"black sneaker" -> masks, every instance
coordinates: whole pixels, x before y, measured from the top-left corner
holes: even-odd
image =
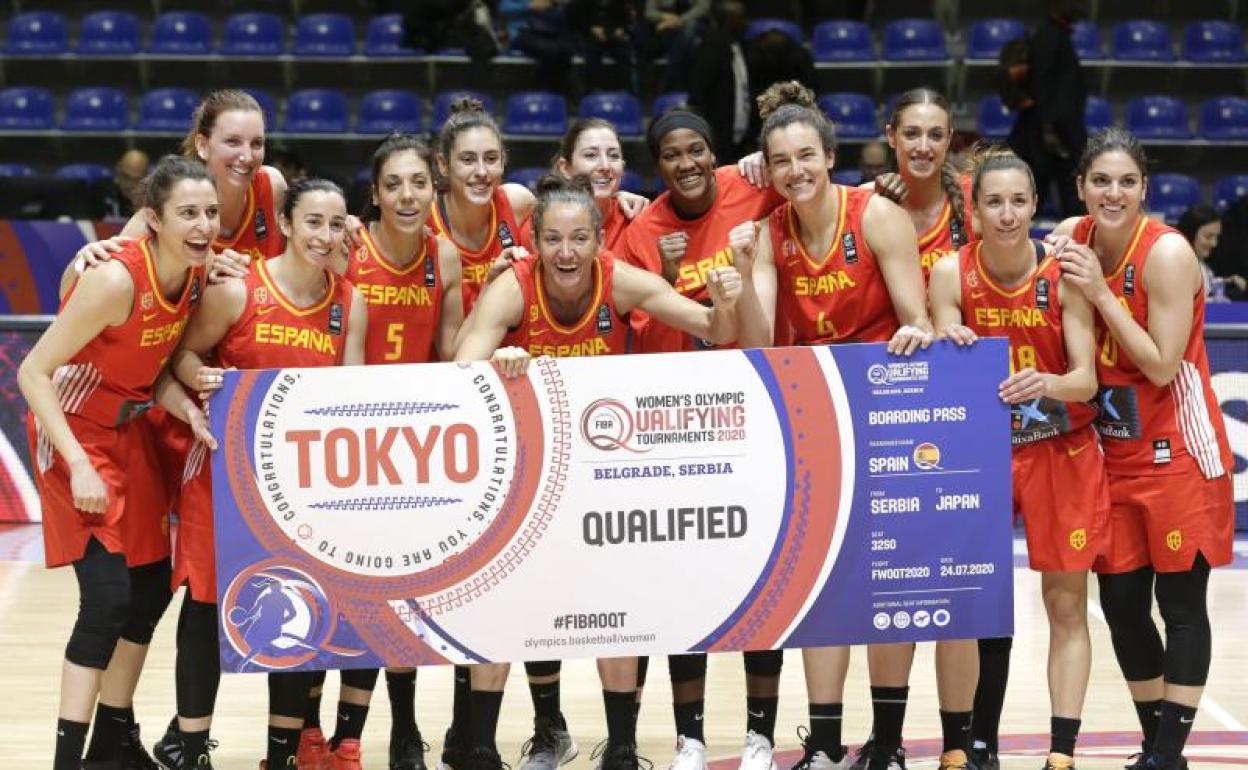
[[[865,770],[869,761],[874,744],[874,737],[872,734],[856,751],[854,759],[850,765],[849,770]]]
[[[977,770],[1000,770],[1000,762],[998,753],[987,748],[987,746],[982,748],[972,748],[970,756],[971,765]]]
[[[389,751],[389,770],[427,770],[425,759],[425,754],[430,748],[422,739],[419,731],[413,731],[402,737],[392,736]]]
[[[556,718],[538,717],[534,719],[534,735],[522,746],[520,770],[556,770],[576,757],[579,752],[579,748],[568,732],[565,720],[561,716]]]
[[[128,733],[123,737],[121,745],[120,766],[121,770],[161,770],[161,768],[146,750],[141,741],[139,723],[131,726]]]
[[[873,743],[867,764],[867,770],[906,770],[904,746],[891,749]]]
[[[171,719],[163,736],[153,747],[153,755],[159,766],[165,770],[182,770],[182,760],[183,750],[177,727],[177,716]]]
[[[1132,764],[1125,766],[1131,770],[1188,770],[1188,762],[1185,756],[1181,756],[1171,765],[1167,767],[1160,762],[1160,757],[1156,754],[1152,752],[1141,752],[1143,753],[1131,755],[1129,758],[1134,760]]]
[[[797,733],[802,744],[803,756],[790,770],[839,770],[846,767],[848,748],[843,744],[840,748],[840,758],[835,760],[822,750],[817,750],[812,742],[809,730],[803,726],[799,726]]]
[[[624,744],[610,747],[603,754],[601,770],[642,770],[641,762],[636,750],[636,744]]]
[[[470,749],[466,756],[466,765],[465,770],[502,770],[510,767],[503,763],[499,754],[496,750],[484,747],[478,747]]]
[[[441,757],[436,770],[467,770],[469,755],[471,748],[468,734],[461,735],[453,723],[446,731]]]

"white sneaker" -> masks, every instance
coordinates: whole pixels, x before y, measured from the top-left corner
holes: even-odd
[[[668,770],[706,770],[707,766],[706,753],[706,748],[703,742],[680,735],[677,740],[676,753]]]
[[[746,737],[738,770],[779,770],[774,760],[774,749],[770,741],[764,736],[752,731],[748,731]]]

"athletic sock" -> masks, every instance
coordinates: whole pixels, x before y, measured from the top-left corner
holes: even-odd
[[[540,683],[529,682],[529,687],[534,708],[535,717],[544,717],[557,721],[560,716],[560,682],[557,678],[554,682]]]
[[[268,768],[280,769],[288,766],[290,759],[296,756],[298,748],[301,730],[297,728],[286,728],[269,726],[266,758]]]
[[[470,669],[466,666],[454,666],[454,672],[453,709],[451,729],[463,736],[469,735],[469,730],[471,709],[470,704],[471,685],[470,680]]]
[[[1158,768],[1173,768],[1182,754],[1197,712],[1196,708],[1162,699],[1156,735],[1152,751],[1159,758]]]
[[[470,705],[470,731],[473,749],[487,748],[497,753],[496,738],[496,733],[503,695],[503,691],[494,691],[472,690],[469,697]]]
[[[318,691],[315,695],[309,694],[304,722],[304,729],[321,728],[320,715],[320,709],[323,691]]]
[[[834,762],[839,762],[845,753],[842,740],[843,703],[809,703],[808,708],[810,727],[810,745],[816,751],[822,751]]]
[[[635,691],[628,691],[624,692],[603,690],[603,697],[607,723],[608,734],[607,743],[608,749],[619,746],[632,746],[635,742],[635,734],[634,709],[636,701]]]
[[[959,750],[964,752],[969,758],[970,744],[970,733],[973,711],[955,712],[940,710],[939,712],[942,730],[943,752]]]
[[[752,731],[764,737],[774,746],[774,731],[778,708],[778,696],[768,697],[747,696],[747,731]]]
[[[999,730],[1008,679],[1012,645],[1012,638],[979,639],[979,677],[974,699],[972,731],[973,747],[984,748],[995,754],[999,749]]]
[[[353,739],[358,740],[362,737],[362,733],[369,709],[368,705],[349,703],[340,701],[338,705],[337,716],[334,735],[330,746],[335,749],[342,740]]]
[[[907,704],[909,687],[881,687],[871,686],[871,692],[873,717],[874,755],[885,759],[901,745],[903,726]]]
[[[1143,748],[1146,753],[1152,750],[1157,734],[1162,700],[1134,701],[1134,705],[1143,735]]]
[[[209,739],[210,731],[184,732],[179,730],[179,737],[183,750],[183,767],[195,767],[195,764],[200,756],[207,754],[207,746]]]
[[[89,744],[85,757],[94,760],[115,759],[120,757],[122,740],[128,733],[133,720],[133,707],[114,707],[98,702]]]
[[[391,731],[391,741],[414,736],[418,731],[416,725],[414,704],[417,672],[413,670],[409,672],[386,672],[385,676],[392,720]]]
[[[696,740],[705,744],[703,729],[703,722],[704,700],[700,700],[690,702],[673,704],[673,710],[677,735]]]
[[[62,719],[58,719],[53,770],[80,770],[89,724]]]
[[[1050,753],[1058,753],[1073,757],[1078,735],[1081,725],[1081,720],[1076,718],[1055,717],[1051,717],[1051,734]]]

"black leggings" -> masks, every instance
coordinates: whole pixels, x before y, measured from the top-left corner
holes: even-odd
[[[88,668],[106,669],[119,639],[123,638],[140,645],[149,644],[154,630],[171,597],[169,582],[170,567],[168,559],[144,566],[127,568],[123,554],[109,553],[99,541],[93,537],[88,540],[83,556],[72,563],[80,590],[79,611],[66,648],[65,657],[69,662]]]
[[[341,685],[372,692],[379,677],[380,669],[344,669],[339,672]],[[323,687],[328,672],[323,671],[312,672],[311,688]]]
[[[210,717],[213,713],[221,678],[218,639],[219,618],[217,604],[194,601],[188,592],[183,601],[177,628],[177,653],[175,666],[178,715],[191,719]]]

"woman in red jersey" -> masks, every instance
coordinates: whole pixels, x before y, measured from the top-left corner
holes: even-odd
[[[832,126],[815,105],[813,94],[797,82],[773,84],[758,100],[765,121],[762,132],[763,156],[774,189],[786,200],[760,225],[751,222],[734,229],[730,238],[747,284],[753,284],[761,305],[741,304],[743,347],[770,345],[774,324],[791,329],[796,344],[828,344],[844,342],[887,342],[891,352],[908,355],[932,341],[913,229],[901,208],[871,191],[832,184],[829,175],[835,159],[835,136]],[[803,650],[812,732],[806,740],[802,769],[829,770],[849,764],[841,740],[842,693],[850,654],[847,646]],[[967,655],[956,644],[940,643],[938,657],[944,669]]]
[[[181,382],[200,393],[213,391],[221,386],[223,368],[260,368],[350,365],[363,363],[367,319],[366,303],[361,293],[331,270],[343,250],[346,225],[345,199],[336,185],[325,180],[307,179],[291,184],[278,223],[288,241],[282,254],[257,263],[245,279],[231,279],[209,287],[174,360],[173,369]],[[179,733],[183,762],[190,767],[207,761],[208,735],[220,677],[219,664],[210,464],[204,447],[197,445],[190,453],[177,510],[183,531],[178,540],[175,580],[190,588],[178,634]],[[313,676],[311,672],[270,674],[269,766],[285,768],[299,747]],[[205,361],[217,361],[221,368],[205,366]]]
[[[1113,126],[1089,139],[1077,171],[1078,191],[1090,214],[1064,222],[1056,232],[1074,239],[1058,253],[1064,274],[1088,298],[1098,314],[1098,427],[1104,448],[1112,504],[1107,555],[1096,564],[1102,604],[1117,656],[1144,730],[1144,754],[1138,765],[1165,770],[1186,766],[1181,754],[1205,684],[1210,663],[1211,632],[1205,603],[1210,569],[1231,562],[1234,519],[1231,479],[1232,459],[1221,412],[1211,385],[1203,338],[1205,303],[1199,262],[1182,234],[1146,216],[1147,162],[1138,138]],[[1154,593],[1166,628],[1164,645],[1150,614]]]
[[[930,294],[933,317],[941,334],[964,346],[981,336],[1007,336],[1010,342],[1010,376],[1000,384],[1000,396],[1012,409],[1014,510],[1024,518],[1031,569],[1041,572],[1042,593],[1050,628],[1048,674],[1051,708],[1051,743],[1046,769],[1071,769],[1091,663],[1091,644],[1087,623],[1087,573],[1103,547],[1109,507],[1104,460],[1093,424],[1095,409],[1088,403],[1096,393],[1094,318],[1087,300],[1040,243],[1028,238],[1037,202],[1036,184],[1027,164],[1007,149],[981,151],[973,173],[972,198],[983,238],[936,263],[931,272]]]
[[[124,525],[126,497],[139,486],[163,482],[130,465],[134,420],[153,402],[153,385],[182,334],[192,305],[199,300],[205,262],[218,228],[219,202],[211,179],[200,163],[170,156],[158,164],[147,185],[145,206],[140,213],[151,235],[125,243],[110,262],[83,272],[64,294],[60,313],[20,366],[17,381],[31,408],[29,427],[36,482],[41,497],[47,562],[50,567],[72,564],[79,581],[80,609],[64,658],[54,769],[78,770],[92,709],[101,698],[97,732],[101,754],[88,761],[117,762],[122,740],[133,726],[132,696],[153,629],[169,600],[167,558],[161,569],[127,568],[126,551],[137,532]],[[204,417],[188,398],[170,404],[178,416],[193,423],[197,434],[210,441]]]
[[[533,217],[538,257],[519,261],[488,285],[465,325],[455,360],[498,360],[505,376],[519,374],[534,355],[571,356],[617,355],[627,353],[632,335],[628,314],[639,308],[665,323],[720,344],[731,342],[736,333],[735,304],[742,288],[739,276],[733,267],[714,268],[708,274],[711,309],[682,297],[658,277],[620,262],[601,245],[602,217],[583,176],[571,182],[550,176],[543,181]],[[602,760],[603,770],[637,770],[634,715],[637,686],[637,658],[598,659],[609,733]],[[493,740],[509,664],[476,665],[472,672],[472,723],[476,740],[467,759],[470,766],[482,770],[503,767]]]

